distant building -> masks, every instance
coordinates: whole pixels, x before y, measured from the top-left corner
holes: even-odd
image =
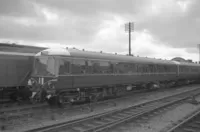
[[[194,63],[191,59],[188,59],[187,62]]]
[[[190,59],[186,60],[180,57],[176,57],[170,60],[175,61],[182,62],[195,63]]]
[[[170,60],[172,60],[172,61],[185,62],[186,62],[186,60],[180,57],[176,57]]]

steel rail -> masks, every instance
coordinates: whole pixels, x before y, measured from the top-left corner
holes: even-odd
[[[0,120],[3,119],[10,120],[22,117],[28,116],[32,116],[37,112],[32,110],[39,110],[44,108],[47,109],[51,110],[46,103],[44,104],[40,104],[25,106],[20,107],[16,108],[9,108],[2,110],[0,110]],[[138,93],[145,95],[150,93],[141,93],[145,91],[143,90],[136,90],[138,91],[131,92],[126,96],[117,96],[117,97],[104,100],[98,101],[99,102],[86,103],[79,105],[70,105],[70,107],[68,107],[64,106],[63,109],[68,110],[68,109],[71,110],[78,108],[82,108],[87,107],[91,109],[89,110],[92,110],[91,107],[94,107],[92,106],[100,104],[113,103],[111,104],[115,105],[114,100],[115,102],[119,99],[123,99],[130,98],[133,94],[137,94],[138,97]],[[159,90],[158,92],[160,92]],[[31,110],[33,111],[30,111]]]
[[[75,120],[74,121],[64,122],[59,124],[55,124],[50,126],[47,126],[30,130],[26,131],[29,132],[52,132],[62,130],[66,130],[70,129],[72,131],[80,131],[84,132],[97,131],[102,131],[110,129],[110,128],[119,124],[125,122],[143,115],[148,113],[159,109],[176,103],[187,99],[193,95],[199,94],[199,89],[194,89],[196,90],[193,90],[162,98],[149,101],[146,102],[138,105],[135,105],[124,108],[117,109],[110,111],[104,113],[98,114],[84,118]]]
[[[47,109],[51,110],[46,103],[44,104],[40,104],[25,106],[13,109],[14,108],[8,108],[4,110],[0,110],[0,120],[6,118],[6,120],[19,118],[22,117],[27,116],[31,115],[30,116],[34,115],[36,111],[29,111],[32,110],[39,110],[44,108]],[[112,103],[112,102],[117,100],[120,99],[125,99],[130,97],[134,94],[136,94],[142,92],[141,90],[139,91],[137,91],[129,93],[127,96],[120,96],[118,97],[105,100],[102,100],[97,102],[87,103],[79,105],[73,105],[69,107],[64,106],[63,109],[70,109],[68,110],[72,109],[81,108],[89,106],[91,107],[95,105],[101,104]]]
[[[187,117],[182,120],[172,127],[169,129],[165,131],[168,132],[200,132],[200,110],[195,111],[194,113]]]
[[[45,104],[38,104],[22,106],[18,107],[11,108],[7,107],[9,108],[1,108],[0,111],[0,115],[10,114],[11,113],[13,117],[9,117],[12,119],[13,118],[20,117],[21,114],[21,116],[28,115],[30,113],[31,115],[31,112],[27,110],[39,109],[44,108],[48,108],[48,104],[44,103]],[[125,96],[120,96],[113,98],[108,99],[99,101],[97,102],[87,103],[79,105],[73,105],[68,108],[65,106],[64,105],[64,109],[68,109],[79,108],[84,107],[89,105],[91,106],[99,104],[110,103],[117,100],[118,99],[123,99],[131,97],[133,94],[137,94],[138,97],[138,93],[141,94],[145,95],[146,94],[150,94],[148,93],[144,93],[143,94],[144,90],[137,90],[129,93]],[[172,91],[168,89],[167,89],[167,91]],[[157,92],[161,92],[159,91],[161,90],[157,91]],[[166,91],[166,89],[163,90]],[[185,90],[188,91],[190,90]],[[1,115],[0,117],[1,119]],[[29,112],[26,112],[27,111]]]
[[[24,110],[39,108],[44,106],[48,106],[47,102],[42,104],[27,105],[16,107],[9,107],[3,108],[5,107],[0,107],[0,114],[7,113],[9,113],[19,111],[26,111]],[[137,90],[129,92],[126,96],[119,96],[115,98],[111,98],[111,99],[99,101],[94,103],[94,102],[90,104],[96,104],[100,103],[101,104],[103,102],[107,102],[112,101],[118,98],[120,99],[123,98],[128,98],[128,97],[133,95],[131,94],[149,94],[148,92],[146,93],[142,93],[146,91],[147,90]],[[159,90],[155,92],[170,91],[174,89],[163,89],[161,91]],[[84,106],[88,104],[84,104],[82,105],[76,106],[72,106],[75,107]],[[182,87],[176,87],[178,88],[174,88],[176,89],[180,89]],[[191,86],[193,86],[192,84]]]

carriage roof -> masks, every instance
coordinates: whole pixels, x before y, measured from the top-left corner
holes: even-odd
[[[159,64],[176,65],[182,65],[197,66],[197,64],[189,63],[184,63],[167,60],[155,59],[151,58],[141,57],[130,56],[114,54],[98,52],[86,51],[79,50],[77,49],[72,49],[60,48],[58,49],[47,49],[40,52],[35,56],[39,56],[43,55],[54,56],[71,57],[79,58],[94,59],[106,60],[113,61],[134,62],[138,63],[153,64]]]

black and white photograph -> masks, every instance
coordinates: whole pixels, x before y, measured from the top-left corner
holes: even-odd
[[[0,132],[200,132],[200,0],[80,0],[0,0]]]

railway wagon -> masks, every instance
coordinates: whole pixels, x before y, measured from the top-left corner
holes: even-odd
[[[200,73],[200,69],[199,64],[193,64],[176,62],[172,61],[130,56],[112,54],[92,52],[88,51],[84,51],[75,49],[67,49],[64,48],[60,49],[47,49],[40,52],[36,54],[35,59],[32,77],[39,84],[41,84],[48,94],[48,99],[53,100],[59,104],[66,102],[73,102],[77,101],[90,99],[91,100],[97,100],[105,97],[122,95],[134,89],[138,86],[148,89],[159,88],[162,84],[162,86],[168,84],[175,83],[181,80],[192,81],[199,79]]]
[[[198,81],[199,83],[200,72],[199,67],[200,69],[200,65],[195,63],[178,62],[177,62],[175,62],[177,65],[177,76],[179,80],[180,81],[175,81],[178,83],[183,83],[184,80],[186,84],[188,82],[191,81]]]
[[[33,58],[35,54],[29,53],[8,52],[1,51],[0,54],[0,100],[1,102],[8,101],[10,95],[21,89],[25,88],[27,86],[27,82],[31,74],[33,63]]]

